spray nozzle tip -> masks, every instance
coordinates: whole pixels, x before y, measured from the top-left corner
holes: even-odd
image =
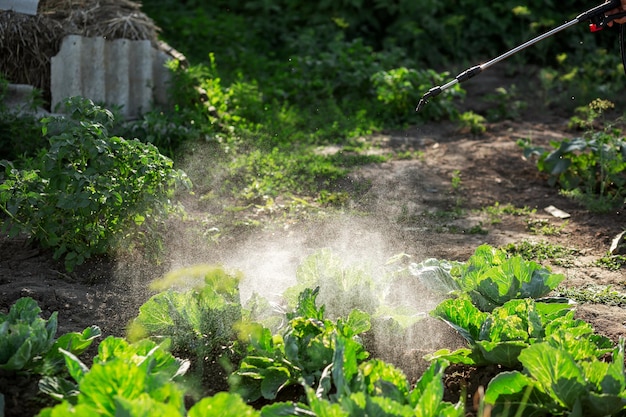
[[[423,108],[426,103],[426,101],[422,98],[419,102],[417,106],[415,111],[418,112]]]

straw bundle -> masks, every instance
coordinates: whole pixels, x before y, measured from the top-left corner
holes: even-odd
[[[50,57],[58,53],[64,32],[63,27],[61,23],[43,16],[31,16],[7,11],[0,13],[0,73],[7,79],[14,83],[33,85],[45,92],[49,90],[50,70]]]
[[[151,40],[156,47],[158,29],[152,20],[140,11],[140,4],[129,0],[41,0],[39,4],[39,13],[63,23],[67,34],[75,34],[90,37],[102,37],[110,39]]]
[[[43,90],[44,98],[49,99],[50,81],[50,59],[58,53],[63,38],[67,35],[73,34],[91,37],[103,37],[110,40],[118,39],[149,40],[158,48],[158,28],[153,21],[140,11],[140,4],[129,0],[40,0],[37,16],[24,15],[10,11],[0,11],[0,73],[11,82],[29,84]]]

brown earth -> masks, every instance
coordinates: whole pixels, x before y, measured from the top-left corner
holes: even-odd
[[[613,238],[626,227],[623,210],[605,214],[591,213],[548,186],[532,162],[523,158],[516,140],[529,137],[536,144],[548,145],[549,141],[575,137],[578,133],[566,130],[566,119],[545,110],[540,112],[529,109],[523,119],[489,124],[486,134],[474,136],[449,123],[432,123],[403,131],[380,134],[365,138],[383,151],[416,151],[416,157],[363,167],[353,174],[350,185],[368,189],[342,213],[330,212],[313,220],[294,220],[279,203],[271,207],[256,208],[246,214],[260,220],[285,218],[285,222],[273,221],[266,226],[225,237],[208,248],[173,229],[168,247],[169,259],[157,266],[145,260],[102,261],[90,263],[69,274],[45,251],[23,239],[0,238],[0,312],[5,313],[18,298],[28,296],[38,301],[46,318],[54,311],[59,311],[59,335],[68,331],[80,331],[94,323],[102,328],[103,336],[124,336],[125,326],[151,294],[146,287],[148,282],[168,270],[198,262],[218,263],[243,270],[242,298],[255,291],[272,298],[293,281],[295,269],[304,256],[320,248],[328,247],[348,261],[369,262],[380,265],[395,254],[406,253],[416,262],[429,258],[465,261],[482,242],[497,246],[520,241],[549,242],[578,250],[578,254],[563,267],[561,262],[547,261],[541,263],[566,276],[562,286],[610,285],[619,292],[626,292],[625,270],[612,271],[594,265],[594,261],[606,254]],[[409,343],[400,344],[401,351],[387,352],[388,359],[398,364],[414,380],[423,368],[421,354],[438,348],[459,346],[463,342],[441,323],[432,320],[422,323]],[[626,335],[626,311],[620,306],[580,304],[577,315],[592,323],[597,332],[615,340]],[[25,400],[37,390],[0,376],[0,390],[5,396],[7,417],[33,415],[42,403]],[[466,369],[450,370],[447,382],[451,397],[458,396],[462,385],[470,384],[469,393],[485,381],[485,375]],[[481,208],[496,204],[537,209],[533,215],[501,215],[495,224]],[[479,97],[503,80],[486,77],[483,82],[468,88],[468,93]],[[555,235],[544,235],[531,232],[528,224],[539,220],[559,231]],[[543,210],[551,204],[568,213],[570,218],[562,221]],[[413,294],[427,311],[435,302],[421,299],[421,294]],[[454,177],[461,181],[453,186]]]

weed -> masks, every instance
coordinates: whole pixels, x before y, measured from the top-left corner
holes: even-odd
[[[491,122],[509,119],[517,119],[520,117],[521,113],[526,107],[526,103],[518,99],[517,87],[513,84],[507,89],[503,87],[496,88],[495,92],[486,96],[486,100],[496,106],[487,110],[486,119]]]
[[[480,211],[486,214],[489,218],[491,224],[496,224],[501,223],[501,219],[503,215],[528,216],[536,213],[536,209],[532,209],[526,206],[520,208],[516,207],[510,203],[502,205],[498,202],[497,202],[490,206],[483,207]]]
[[[472,235],[486,235],[488,234],[488,230],[483,228],[483,227],[482,223],[478,223],[480,224],[475,225],[464,231],[464,233],[466,233]]]
[[[486,235],[489,233],[488,230],[483,228],[481,222],[479,224],[466,228],[456,225],[438,225],[433,229],[437,233],[462,234],[473,235]]]
[[[408,150],[406,151],[398,152],[395,154],[395,158],[399,160],[419,160],[423,161],[425,157],[425,155],[424,151],[418,150]]]
[[[560,234],[567,225],[569,221],[565,221],[560,225],[556,225],[552,224],[549,220],[545,219],[527,219],[527,227],[530,232],[537,235],[554,236],[560,235]]]
[[[452,174],[451,181],[451,185],[454,192],[459,191],[459,190],[461,186],[461,174],[460,170],[454,170]]]
[[[390,119],[396,119],[401,122],[408,121],[407,109],[412,108],[419,100],[423,91],[427,90],[432,83],[442,81],[448,74],[444,73],[440,75],[431,70],[427,71],[420,71],[403,67],[375,73],[371,79],[372,83],[376,91],[377,99],[384,104]],[[432,103],[437,107],[431,109],[429,105],[425,110],[429,113],[423,117],[430,119],[440,119],[445,116],[456,115],[456,111],[453,106],[450,97],[461,95],[461,90],[455,87],[452,91],[445,91],[449,100],[438,100]]]
[[[623,267],[626,267],[626,256],[622,255],[606,255],[595,262],[596,265],[614,271],[618,270]]]
[[[568,129],[575,129],[585,131],[590,131],[594,129],[599,121],[603,126],[605,122],[604,117],[607,110],[611,110],[615,107],[614,103],[607,100],[597,99],[587,105],[579,107],[575,109],[575,116],[571,117],[568,123]]]
[[[345,192],[332,192],[325,190],[321,190],[319,195],[318,202],[323,205],[327,205],[331,206],[342,207],[346,205],[350,200],[350,195]]]
[[[626,306],[626,294],[621,293],[613,289],[613,286],[599,285],[588,285],[584,287],[561,288],[561,286],[554,291],[560,296],[570,298],[580,303],[586,303],[601,304],[613,306]]]
[[[468,131],[475,135],[480,135],[486,131],[486,119],[482,116],[476,113],[470,111],[461,114],[460,119],[461,131]]]
[[[424,216],[435,219],[445,219],[452,220],[460,218],[465,214],[465,210],[458,205],[454,207],[447,210],[439,209],[432,211],[424,211]]]
[[[578,250],[564,247],[564,246],[544,241],[538,242],[532,242],[524,240],[524,241],[509,244],[503,247],[502,249],[511,254],[521,256],[525,259],[533,260],[537,261],[552,260],[553,263],[564,267],[571,266],[573,262],[573,257],[580,253]]]

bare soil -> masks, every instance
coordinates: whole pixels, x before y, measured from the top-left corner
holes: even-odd
[[[403,252],[416,261],[432,258],[465,261],[481,243],[499,246],[521,241],[548,242],[579,250],[567,268],[549,260],[541,263],[566,276],[563,286],[610,285],[617,291],[626,292],[625,270],[612,271],[594,265],[594,261],[606,254],[613,238],[626,228],[623,210],[605,214],[591,213],[547,185],[546,178],[539,174],[533,161],[524,159],[516,140],[530,137],[534,143],[546,145],[553,140],[575,137],[578,133],[567,130],[565,118],[549,111],[529,109],[522,119],[489,124],[486,133],[478,136],[461,131],[451,123],[433,123],[397,132],[388,132],[365,138],[383,151],[418,151],[420,156],[359,168],[346,186],[368,188],[343,214],[330,213],[323,219],[277,222],[232,236],[223,236],[221,242],[210,247],[177,241],[175,229],[168,247],[171,258],[159,265],[143,259],[97,260],[69,273],[46,251],[22,239],[0,238],[0,312],[5,313],[18,298],[28,296],[38,301],[46,318],[56,310],[59,314],[59,334],[83,329],[94,324],[101,327],[104,336],[123,336],[128,322],[137,315],[139,306],[151,295],[146,284],[168,270],[198,262],[217,263],[243,270],[246,275],[242,290],[242,298],[256,290],[270,297],[276,295],[293,279],[296,267],[305,254],[326,246],[350,260],[382,263],[391,256]],[[403,343],[402,351],[387,353],[388,358],[403,368],[410,378],[415,379],[423,369],[422,354],[443,347],[453,348],[463,343],[452,331],[437,321],[425,321],[417,331],[413,347]],[[620,306],[584,304],[578,306],[578,315],[592,324],[598,332],[615,340],[626,335],[626,311]],[[36,391],[0,374],[0,390],[5,396],[7,416],[33,416],[43,404],[32,396]],[[450,369],[446,382],[449,398],[457,397],[464,386],[470,396],[497,370],[457,369]],[[499,223],[493,223],[482,208],[496,204],[537,209],[533,215],[502,215]],[[552,235],[535,234],[529,228],[529,220],[542,220],[560,231]],[[499,82],[511,83],[511,80],[488,79],[468,89],[469,94],[480,96]],[[552,205],[570,214],[567,220],[556,218],[543,209]],[[273,216],[260,210],[255,215],[261,219]],[[460,183],[453,187],[453,177],[460,178]]]

